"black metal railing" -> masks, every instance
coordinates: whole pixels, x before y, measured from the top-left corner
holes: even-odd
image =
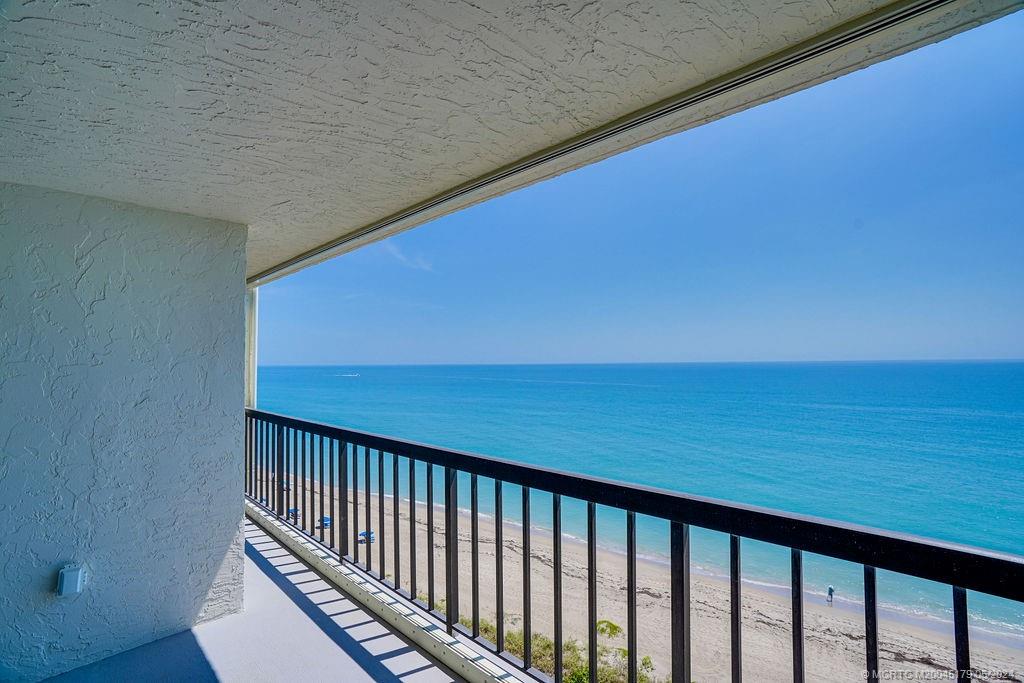
[[[552,580],[554,681],[563,681],[562,497],[586,502],[587,594],[587,668],[590,681],[598,681],[597,554],[597,505],[618,508],[626,512],[627,680],[637,682],[637,577],[636,515],[665,519],[669,524],[672,681],[691,681],[690,528],[699,527],[729,534],[731,680],[741,680],[741,539],[754,539],[790,549],[792,590],[792,666],[794,682],[804,681],[803,553],[814,553],[864,566],[865,679],[879,679],[876,568],[945,584],[952,592],[955,667],[958,679],[971,679],[967,593],[968,589],[1024,603],[1024,557],[849,524],[619,482],[458,451],[247,409],[246,414],[245,488],[247,497],[334,552],[343,561],[353,563],[443,622],[449,631],[459,630],[533,676],[548,678],[533,666],[531,605],[530,498],[532,489],[552,494]],[[504,484],[522,486],[522,658],[506,651],[504,588],[502,498]],[[478,480],[481,476],[494,480],[496,621],[494,643],[481,637]],[[460,624],[458,534],[460,473],[470,481],[471,611],[468,625]],[[444,561],[445,589],[443,609],[434,588],[434,468],[443,468]],[[425,502],[427,545],[427,593],[418,592],[417,503]],[[403,459],[407,472],[409,534],[405,549],[401,541],[399,480]],[[387,460],[390,460],[392,529],[385,529]],[[416,494],[417,462],[425,465],[426,489],[422,497]],[[377,511],[372,510],[372,467],[377,464]],[[401,555],[406,550],[410,573],[402,588]]]

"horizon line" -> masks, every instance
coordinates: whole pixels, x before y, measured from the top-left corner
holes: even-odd
[[[550,366],[654,365],[739,365],[852,364],[918,364],[933,363],[940,364],[963,363],[1024,363],[1024,357],[991,357],[987,358],[904,358],[793,360],[718,360],[696,361],[596,361],[574,362],[545,361],[521,362],[504,361],[490,362],[367,362],[341,363],[337,362],[309,363],[257,363],[257,368],[286,367],[414,367],[531,366],[537,367]]]

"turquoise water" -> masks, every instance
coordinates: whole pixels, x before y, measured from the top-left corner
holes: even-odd
[[[403,438],[648,485],[1024,554],[1024,362],[916,363],[673,364],[502,366],[262,367],[259,372],[258,405],[262,409]],[[882,572],[879,576],[879,598],[888,608],[927,619],[946,620],[951,612],[949,588]],[[833,583],[840,599],[855,605],[862,594],[861,567],[812,555],[804,561],[807,589],[816,593]],[[1024,606],[971,593],[970,602],[974,627],[1024,636]],[[788,586],[788,553],[765,544],[744,542],[744,577],[767,585]],[[720,575],[727,569],[727,539],[719,533],[694,533],[692,557],[699,570]],[[662,560],[667,552],[667,525],[659,520],[639,519],[638,543],[643,553]],[[623,513],[602,509],[599,518],[601,543],[613,549],[623,546]],[[565,532],[583,536],[584,507],[565,504]],[[530,514],[534,525],[543,526],[550,513],[550,501],[537,494]],[[506,493],[506,517],[517,518],[518,496]],[[481,509],[493,512],[492,500],[483,495]]]

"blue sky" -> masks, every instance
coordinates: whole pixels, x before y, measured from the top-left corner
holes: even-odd
[[[1004,358],[1024,358],[1024,33],[1024,11],[932,46],[434,221],[260,288],[260,364],[519,363]]]

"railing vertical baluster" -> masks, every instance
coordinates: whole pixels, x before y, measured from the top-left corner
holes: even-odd
[[[627,602],[627,677],[628,683],[637,683],[638,672],[637,659],[637,616],[636,612],[637,590],[636,535],[636,526],[635,513],[627,510],[626,517],[626,536],[627,556],[626,560],[627,588],[626,598]]]
[[[250,423],[250,470],[249,474],[250,482],[250,493],[254,498],[258,497],[256,484],[257,480],[257,463],[256,465],[257,450],[258,420],[252,419]]]
[[[359,494],[358,477],[359,465],[358,444],[352,443],[352,464],[351,475],[352,497],[352,542],[353,562],[359,564],[359,531]]]
[[[427,602],[429,611],[433,611],[435,603],[434,558],[434,544],[433,540],[434,532],[433,515],[434,511],[433,498],[434,494],[433,473],[433,464],[426,462],[426,517],[427,527],[427,573],[428,589],[427,594],[428,598]]]
[[[294,506],[294,477],[293,473],[296,467],[293,462],[295,457],[295,451],[293,444],[295,437],[296,428],[284,428],[284,468],[285,476],[284,499],[284,519],[290,523],[294,520],[289,514],[289,510]]]
[[[476,638],[480,635],[479,582],[479,527],[478,516],[479,512],[478,499],[478,478],[476,474],[471,474],[470,479],[471,508],[470,512],[471,518],[471,568],[472,620],[472,637]]]
[[[339,557],[345,557],[349,555],[349,520],[348,489],[349,485],[348,468],[349,459],[347,442],[339,441],[339,464],[338,483],[340,500],[339,505],[340,528],[339,537],[340,544]]]
[[[276,473],[275,471],[276,457],[275,448],[276,438],[275,425],[268,422],[266,448],[267,454],[266,458],[267,478],[267,483],[266,506],[272,513],[276,507],[275,478]]]
[[[291,430],[286,427],[282,427],[281,432],[281,438],[282,488],[281,492],[282,498],[282,506],[281,515],[287,522],[290,496],[291,473],[290,456],[290,450]]]
[[[265,428],[266,424],[264,421],[258,421],[256,429],[257,453],[257,467],[256,496],[258,501],[261,505],[266,503],[266,499],[264,489],[266,477],[264,469],[265,468],[264,457]]]
[[[496,618],[496,648],[498,652],[504,651],[505,647],[503,565],[503,519],[502,480],[494,479],[495,489],[494,495],[495,503],[495,548]]]
[[[279,517],[287,520],[287,515],[290,483],[289,482],[290,469],[288,448],[289,442],[289,429],[284,426],[279,426],[279,439],[280,451],[279,456],[280,468],[279,485],[280,507]]]
[[[244,487],[246,495],[251,495],[250,479],[251,475],[250,459],[251,453],[251,442],[250,437],[251,419],[247,414],[244,418],[244,447],[245,451],[244,474]]]
[[[249,476],[250,478],[250,418],[246,415],[243,422],[244,432],[244,469],[243,471],[244,485],[245,494],[250,495]]]
[[[274,512],[276,505],[276,493],[275,489],[276,477],[276,425],[273,423],[268,423],[267,448],[267,467],[268,471],[267,484],[267,508]]]
[[[690,542],[689,525],[677,522],[670,522],[671,608],[672,676],[673,681],[691,681],[691,623],[690,604],[691,600],[690,571]]]
[[[330,544],[330,548],[336,548],[338,517],[336,510],[335,483],[336,468],[335,463],[336,452],[335,449],[335,440],[329,437],[328,441],[329,449],[328,458],[329,466],[328,470],[329,486],[329,515],[331,519]]]
[[[274,514],[278,513],[278,426],[270,422],[270,434],[267,444],[267,467],[270,472],[268,477],[269,482],[267,486],[268,493],[266,501],[266,507]]]
[[[371,450],[367,445],[364,450],[364,476],[365,500],[366,538],[366,558],[365,565],[368,572],[372,573],[372,544],[375,540],[373,529],[371,501]]]
[[[286,517],[285,498],[286,476],[285,453],[285,427],[278,425],[276,432],[276,466],[277,474],[276,481],[277,485],[276,500],[277,514],[278,518]]]
[[[298,492],[298,437],[299,431],[296,427],[290,430],[291,438],[289,443],[290,463],[290,473],[289,490],[291,502],[289,508],[297,510],[293,520],[297,526]]]
[[[392,481],[393,525],[393,551],[394,573],[394,585],[397,591],[401,589],[400,538],[400,508],[399,493],[400,489],[399,480],[399,456],[395,452],[392,456]]]
[[[320,530],[319,539],[322,544],[325,538],[324,518],[325,514],[324,505],[325,473],[324,450],[324,439],[322,435],[318,438],[319,477],[318,479],[319,505],[318,520]]]
[[[299,524],[299,517],[302,506],[302,500],[299,494],[300,479],[299,444],[299,440],[303,431],[297,427],[292,432],[292,469],[295,473],[292,479],[292,506],[296,512],[293,521],[297,527]]]
[[[269,473],[268,498],[267,505],[271,512],[277,514],[277,493],[276,489],[277,473],[277,425],[270,422],[269,429],[270,433],[268,443],[268,463]]]
[[[315,476],[313,486],[313,506],[316,511],[313,532],[315,536],[318,528],[320,531],[319,535],[322,543],[324,536],[324,532],[322,522],[324,503],[323,488],[324,482],[324,466],[322,448],[322,437],[311,433],[310,440],[310,450],[311,458],[315,458]]]
[[[260,451],[261,441],[260,437],[261,431],[261,424],[259,419],[253,419],[253,432],[252,436],[253,448],[253,452],[252,463],[253,467],[252,476],[252,494],[254,499],[259,500],[260,494],[260,484],[261,480],[260,473]]]
[[[263,465],[260,475],[260,495],[264,506],[268,509],[270,508],[270,452],[269,446],[270,422],[263,422],[263,441],[260,445]]]
[[[384,452],[378,449],[378,525],[380,534],[377,540],[379,552],[379,574],[382,581],[386,581],[386,535],[385,514],[384,491],[385,468],[384,467]]]
[[[410,571],[410,594],[413,601],[418,600],[417,591],[417,566],[418,556],[416,550],[416,538],[417,534],[416,517],[416,462],[410,455],[409,459],[409,507],[410,529],[410,551],[409,555]]]
[[[280,490],[280,468],[279,464],[280,454],[280,437],[281,427],[275,423],[271,423],[270,428],[270,466],[271,470],[270,485],[270,495],[268,500],[269,506],[276,516],[280,516],[279,496]]]
[[[552,529],[553,551],[553,608],[554,646],[554,683],[561,683],[564,677],[563,654],[562,596],[562,547],[561,514],[561,496],[553,493],[552,502]]]
[[[795,683],[803,683],[805,677],[804,664],[804,639],[802,561],[802,551],[794,548],[791,552],[792,596],[792,637],[793,677]]]
[[[531,563],[530,500],[530,488],[522,486],[522,527],[523,531],[522,552],[523,558],[522,562],[523,576],[523,648],[524,654],[523,659],[525,668],[529,669],[532,665],[532,622]]]
[[[250,495],[255,498],[258,497],[256,485],[257,479],[257,457],[258,429],[258,420],[252,419],[249,425],[249,437],[250,445],[249,463],[250,467],[249,476],[249,487]]]
[[[267,453],[266,465],[268,470],[267,481],[267,486],[266,507],[275,514],[278,509],[278,425],[271,423],[267,424],[268,432],[266,445]]]
[[[304,483],[304,489],[308,491],[308,511],[303,509],[304,527],[308,526],[308,533],[311,537],[315,535],[314,517],[315,507],[315,463],[313,439],[312,435],[307,432],[303,432],[303,456],[307,459],[308,473],[308,483]],[[304,490],[304,500],[306,497]]]
[[[741,564],[741,538],[736,535],[730,535],[730,612],[731,634],[731,659],[732,679],[733,683],[741,683],[742,675],[742,639]]]
[[[275,424],[267,422],[265,448],[266,454],[265,458],[266,464],[266,482],[265,486],[266,490],[266,505],[269,510],[273,510],[275,505],[276,500],[274,490],[274,473],[275,455],[274,451],[275,435]]]
[[[308,489],[309,493],[309,535],[313,538],[316,534],[316,514],[317,492],[316,484],[317,480],[316,447],[315,436],[311,431],[307,435],[307,440],[309,475]]]
[[[588,557],[587,582],[588,596],[588,669],[590,681],[597,681],[598,647],[597,642],[597,584],[596,503],[587,501],[587,535]]]
[[[303,429],[299,436],[300,441],[299,446],[299,458],[301,475],[299,483],[301,490],[299,509],[300,521],[301,519],[300,528],[305,533],[308,518],[307,497],[306,493],[307,489],[307,471],[306,448],[307,434]]]
[[[458,538],[458,485],[457,469],[445,467],[445,518],[446,598],[446,623],[448,634],[452,633],[454,625],[459,622]]]
[[[266,465],[266,482],[265,484],[266,492],[265,496],[267,509],[273,510],[275,504],[274,483],[274,423],[267,422],[265,449],[266,453],[265,457]]]
[[[289,495],[289,476],[290,472],[288,447],[289,443],[289,429],[281,425],[279,433],[280,454],[279,455],[280,468],[281,472],[280,476],[279,493],[281,501],[279,517],[287,520],[287,514]]]
[[[877,590],[876,585],[876,571],[874,566],[864,565],[865,629],[866,660],[865,679],[872,681],[878,681],[878,676]]]
[[[271,426],[269,422],[264,422],[261,448],[262,452],[262,502],[268,509],[271,504],[270,498],[269,453],[269,438]]]
[[[291,508],[296,510],[293,522],[297,527],[299,522],[298,516],[300,507],[298,497],[300,472],[299,474],[298,451],[299,429],[292,429],[291,449],[292,461],[292,469],[293,475],[291,479]]]
[[[967,598],[966,589],[954,585],[952,589],[953,597],[953,614],[956,669],[957,680],[972,680],[972,675],[970,661],[969,632]]]
[[[315,519],[317,495],[316,490],[316,456],[315,439],[312,433],[307,432],[307,442],[309,477],[308,487],[309,497],[309,512],[308,516],[309,520],[309,536],[314,537],[316,533],[316,523]]]

